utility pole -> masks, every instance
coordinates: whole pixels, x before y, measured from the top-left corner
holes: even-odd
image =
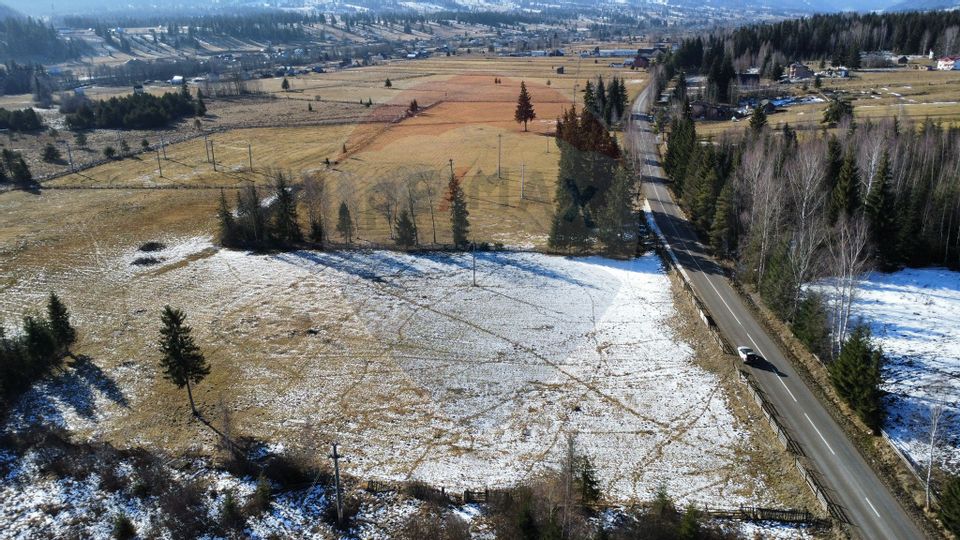
[[[525,165],[523,162],[521,165],[521,177],[520,196],[520,200],[524,199],[524,184],[525,174],[524,176],[525,169]]]
[[[212,164],[213,162],[213,167],[214,171],[217,171],[217,166],[216,162],[214,149],[214,145],[213,141],[210,141],[210,153]]]
[[[498,173],[498,179],[502,178],[501,173],[501,165],[502,143],[502,134],[498,134],[498,165],[497,169]]]
[[[167,159],[166,153],[165,150],[165,145],[162,133],[160,136],[160,146],[163,157],[163,159]]]
[[[72,173],[75,169],[74,168],[74,164],[72,158],[72,153],[69,141],[65,141],[66,146],[68,155],[68,158],[70,170]]]
[[[209,164],[210,160],[210,154],[208,138],[206,133],[204,133],[204,143],[206,156],[206,160]]]
[[[453,178],[454,177],[453,160],[451,159],[449,159],[449,163],[451,178]]]
[[[160,152],[161,151],[157,150],[157,160],[159,172],[159,176],[163,179],[162,166]]]
[[[249,168],[252,172],[253,169],[252,154],[252,147],[248,142],[248,156]]]
[[[332,452],[329,457],[333,459],[334,463],[336,498],[336,503],[338,524],[342,524],[343,518],[343,509],[341,485],[340,481],[339,462],[340,455],[338,454],[337,449],[338,444],[335,441],[332,445]]]

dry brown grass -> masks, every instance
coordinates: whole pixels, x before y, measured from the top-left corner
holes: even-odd
[[[911,69],[898,69],[889,71],[855,72],[855,76],[848,79],[823,79],[823,90],[841,91],[853,99],[854,113],[857,118],[874,120],[894,117],[919,123],[929,119],[951,125],[960,125],[960,72],[923,71]],[[776,130],[786,124],[802,130],[813,130],[822,129],[822,117],[827,103],[790,107],[768,117],[769,125]],[[747,121],[698,122],[697,133],[706,136],[718,136],[726,131],[735,132],[746,129]],[[806,95],[798,85],[786,89],[783,94]],[[814,92],[811,82],[809,91]]]

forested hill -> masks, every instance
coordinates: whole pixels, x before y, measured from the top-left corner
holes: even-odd
[[[731,52],[733,62],[757,66],[801,60],[824,59],[839,64],[855,64],[861,51],[889,50],[901,54],[926,54],[932,49],[936,55],[960,54],[960,11],[914,12],[903,13],[818,15],[774,23],[745,26],[722,35],[686,40],[676,55],[677,67],[692,71],[710,69],[710,50]]]
[[[83,42],[74,40],[65,40],[60,37],[55,29],[37,20],[30,18],[12,17],[0,18],[0,62],[19,61],[33,61],[56,62],[78,58],[84,53],[87,47]]]
[[[21,15],[15,10],[5,5],[0,4],[0,21],[12,17],[20,17]]]

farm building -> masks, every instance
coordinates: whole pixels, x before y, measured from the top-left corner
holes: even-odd
[[[960,56],[947,56],[939,59],[937,65],[937,70],[944,71],[956,70],[960,70]]]
[[[803,64],[796,61],[795,63],[791,64],[788,71],[788,78],[792,80],[799,80],[812,78],[814,75],[813,71]]]

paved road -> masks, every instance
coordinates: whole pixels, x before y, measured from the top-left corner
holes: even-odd
[[[642,188],[657,224],[697,293],[706,305],[723,335],[735,346],[750,346],[767,361],[749,369],[780,415],[785,426],[819,473],[826,490],[841,507],[855,534],[867,539],[922,539],[924,535],[876,475],[841,429],[799,376],[761,325],[757,322],[705,248],[699,242],[666,186],[666,175],[661,167],[650,123],[644,120],[633,120],[627,134],[629,150],[641,160],[644,181]],[[644,114],[648,109],[652,85],[634,103],[633,113]]]

